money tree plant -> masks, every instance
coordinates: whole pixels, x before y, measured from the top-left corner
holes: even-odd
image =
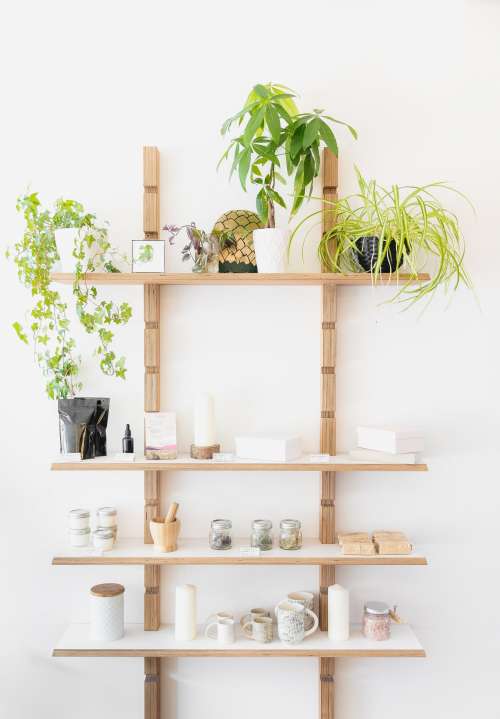
[[[300,113],[296,103],[297,94],[284,85],[270,83],[255,85],[248,96],[242,109],[225,121],[221,129],[222,136],[232,134],[229,144],[219,161],[219,165],[226,160],[231,160],[230,178],[237,171],[243,190],[247,190],[247,182],[257,186],[256,207],[258,215],[267,227],[275,227],[275,206],[287,207],[285,200],[278,190],[278,184],[287,184],[286,174],[294,186],[290,212],[291,216],[295,215],[306,197],[310,199],[314,180],[319,175],[321,150],[327,146],[337,157],[338,153],[337,141],[331,126],[337,124],[346,126],[354,138],[358,136],[351,126],[328,115],[321,108],[309,113]]]

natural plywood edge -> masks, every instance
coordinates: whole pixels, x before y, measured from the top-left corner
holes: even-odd
[[[414,657],[426,658],[426,652],[422,649],[410,650],[383,650],[385,649],[352,651],[346,650],[315,650],[287,648],[276,650],[251,649],[245,650],[219,649],[215,648],[207,650],[167,649],[150,650],[146,649],[121,650],[105,649],[53,649],[52,657],[192,657],[316,657],[357,658],[366,657],[407,658]]]
[[[292,646],[280,642],[277,638],[267,645],[260,645],[244,637],[238,626],[236,630],[236,640],[232,645],[221,646],[216,641],[205,638],[201,628],[195,640],[188,642],[175,640],[172,625],[162,625],[157,632],[143,632],[141,625],[125,625],[125,634],[123,638],[112,642],[94,642],[89,637],[89,626],[84,624],[74,624],[69,626],[53,652],[53,656],[60,657],[102,656],[123,657],[275,657],[283,656],[295,657],[424,657],[425,653],[410,625],[393,625],[390,639],[381,643],[363,638],[359,625],[352,625],[350,638],[344,642],[336,642],[329,640],[327,632],[317,632],[300,643]]]
[[[402,273],[398,276],[391,274],[382,274],[375,282],[370,274],[358,273],[351,274],[329,273],[278,273],[274,274],[256,273],[187,273],[93,273],[88,276],[88,281],[94,284],[125,285],[215,285],[319,285],[378,286],[403,284],[409,281],[416,282],[430,281],[430,275],[426,273],[419,274],[417,278],[412,278],[407,274]],[[52,281],[65,284],[72,284],[74,280],[74,275],[67,273],[53,273],[51,277]]]
[[[382,555],[366,556],[344,555],[338,544],[322,544],[318,538],[305,538],[302,549],[292,552],[275,547],[257,557],[249,557],[241,553],[240,548],[248,544],[248,538],[235,538],[232,549],[222,552],[210,549],[205,538],[180,539],[178,550],[167,553],[157,553],[151,545],[143,544],[140,540],[126,539],[119,539],[116,548],[108,552],[99,553],[91,548],[83,549],[68,549],[57,554],[51,562],[55,565],[253,565],[277,565],[358,566],[398,566],[427,565],[427,559],[416,551],[409,555]]]
[[[341,461],[326,463],[318,463],[306,461],[274,462],[258,462],[241,460],[229,462],[219,462],[212,460],[191,460],[186,457],[185,459],[169,460],[137,460],[133,462],[125,462],[99,459],[79,461],[56,461],[51,464],[51,470],[56,471],[202,471],[215,471],[219,472],[236,471],[282,471],[323,472],[327,471],[340,472],[423,472],[428,470],[427,464],[404,464],[355,462]]]

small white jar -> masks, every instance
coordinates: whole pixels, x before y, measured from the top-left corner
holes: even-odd
[[[88,546],[90,538],[90,530],[89,526],[84,528],[79,528],[69,529],[69,537],[71,546],[76,547],[84,547]]]
[[[107,527],[105,528],[113,527],[117,526],[117,510],[113,507],[100,507],[97,511],[97,525],[101,528]]]
[[[114,545],[114,535],[113,528],[101,528],[94,531],[93,535],[93,539],[94,547],[99,550],[104,551],[108,551],[112,549]]]
[[[70,510],[68,514],[69,528],[72,529],[84,529],[89,527],[90,519],[90,514],[89,510],[79,508]]]
[[[93,586],[90,591],[90,639],[98,641],[114,641],[120,639],[124,634],[124,593],[125,589],[122,585],[113,583],[107,583]]]

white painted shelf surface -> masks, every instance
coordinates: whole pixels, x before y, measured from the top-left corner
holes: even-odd
[[[124,638],[110,642],[100,642],[89,639],[89,624],[71,624],[53,651],[53,656],[106,656],[121,657],[218,656],[304,656],[329,657],[425,657],[425,652],[410,626],[393,624],[391,628],[391,638],[386,641],[378,641],[368,640],[362,636],[359,625],[352,625],[349,641],[335,642],[329,640],[327,632],[317,632],[297,645],[287,645],[276,639],[267,644],[260,644],[244,637],[238,626],[236,640],[232,645],[221,646],[214,640],[205,638],[200,627],[197,638],[192,641],[175,641],[173,625],[162,625],[158,631],[143,631],[143,624],[126,624]]]
[[[338,544],[323,544],[316,538],[304,538],[302,549],[291,551],[283,550],[278,547],[263,552],[258,556],[247,556],[239,549],[249,545],[248,538],[233,539],[233,549],[221,551],[211,549],[206,538],[188,539],[180,538],[177,551],[166,553],[157,552],[153,544],[144,544],[142,539],[118,539],[116,548],[110,551],[103,552],[90,546],[85,548],[74,548],[67,546],[55,554],[52,563],[56,565],[86,565],[101,564],[112,565],[123,564],[134,565],[157,564],[212,564],[216,565],[233,564],[258,565],[272,564],[281,565],[330,565],[426,565],[427,561],[424,555],[413,552],[409,555],[378,555],[370,556],[344,555]]]
[[[335,471],[341,472],[352,471],[399,471],[416,472],[427,471],[427,464],[399,464],[387,462],[382,463],[354,460],[348,455],[340,455],[332,456],[329,462],[312,462],[307,454],[299,459],[284,462],[238,459],[227,462],[193,459],[188,455],[180,455],[176,460],[148,460],[143,457],[137,457],[133,462],[117,460],[110,456],[86,460],[82,460],[59,457],[52,463],[51,469],[58,471],[117,471],[175,471],[179,470],[198,471],[312,471],[316,472]]]

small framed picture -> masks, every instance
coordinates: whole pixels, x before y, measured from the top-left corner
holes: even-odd
[[[132,271],[139,273],[165,273],[165,240],[153,240],[145,239],[143,240],[136,240],[132,241]]]

